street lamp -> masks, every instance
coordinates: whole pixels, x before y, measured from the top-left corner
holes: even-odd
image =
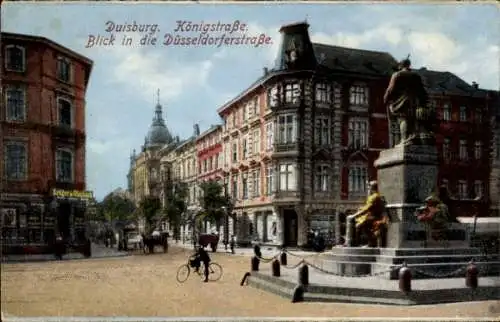
[[[224,239],[225,249],[226,251],[228,246],[229,240],[229,210],[226,206],[222,207],[222,208],[224,212],[225,219],[224,224]],[[224,194],[225,200],[229,200],[228,195],[228,179],[226,176],[224,179]]]

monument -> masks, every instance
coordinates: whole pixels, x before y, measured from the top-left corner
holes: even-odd
[[[377,182],[369,182],[370,193],[364,206],[347,218],[346,243],[311,259],[303,258],[295,267],[276,274],[277,260],[273,261],[273,272],[253,271],[249,274],[249,285],[283,296],[291,298],[292,302],[305,301],[372,303],[400,305],[428,304],[499,299],[498,278],[493,278],[500,272],[499,255],[489,259],[483,257],[479,249],[471,247],[467,228],[451,216],[441,191],[437,194],[438,158],[433,129],[435,119],[433,110],[427,104],[427,93],[419,75],[410,70],[411,63],[408,58],[401,62],[399,71],[393,75],[384,98],[389,107],[390,115],[399,119],[403,140],[394,147],[381,152],[375,163],[377,171]],[[379,278],[399,279],[398,283],[383,281]],[[411,287],[411,279],[426,279],[417,282]],[[337,221],[336,231],[340,233],[340,221]],[[478,275],[482,278],[478,284],[476,279]]]
[[[355,214],[347,217],[346,245],[333,248],[331,252],[324,255],[331,264],[329,269],[338,274],[361,275],[377,273],[398,266],[404,261],[429,273],[426,277],[456,270],[458,266],[472,259],[478,260],[481,256],[479,249],[471,248],[467,226],[453,220],[445,204],[440,201],[437,193],[438,157],[433,129],[436,123],[435,110],[428,105],[428,94],[419,74],[411,70],[411,61],[407,58],[400,62],[399,70],[392,75],[389,85],[384,96],[384,102],[388,107],[389,118],[396,118],[400,126],[402,139],[396,146],[382,151],[375,163],[377,171],[377,183],[370,182],[370,194],[364,207]],[[386,217],[380,213],[380,200],[384,200]],[[362,234],[367,235],[368,247],[362,247]],[[390,278],[397,278],[397,271],[386,274]]]

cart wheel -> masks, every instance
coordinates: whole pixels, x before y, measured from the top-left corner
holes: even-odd
[[[190,274],[190,269],[189,265],[185,264],[178,268],[176,278],[179,283],[181,283],[185,282],[188,278]]]

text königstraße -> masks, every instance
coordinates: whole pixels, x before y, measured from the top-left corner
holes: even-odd
[[[145,46],[188,47],[209,46],[213,47],[232,46],[240,46],[255,47],[268,46],[272,44],[272,38],[263,32],[252,31],[250,27],[245,23],[239,20],[227,22],[218,21],[214,22],[206,22],[202,21],[196,22],[188,20],[179,20],[175,21],[175,25],[171,27],[169,31],[162,33],[158,24],[139,23],[136,21],[120,23],[111,20],[105,22],[103,32],[95,34],[89,34],[85,46],[86,48],[120,46],[126,47]]]

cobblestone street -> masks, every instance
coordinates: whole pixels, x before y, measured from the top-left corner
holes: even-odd
[[[219,253],[211,254],[212,259],[224,267],[224,275],[220,281],[205,284],[196,276],[192,276],[183,284],[178,284],[175,277],[177,268],[187,260],[190,251],[182,248],[171,247],[169,254],[141,255],[127,257],[105,258],[85,260],[6,264],[2,264],[1,285],[1,305],[3,313],[9,316],[207,316],[276,316],[367,317],[371,316],[404,317],[493,317],[500,304],[496,301],[413,307],[396,307],[368,305],[303,303],[293,304],[288,300],[253,288],[239,286],[243,273],[249,270],[249,257]]]

